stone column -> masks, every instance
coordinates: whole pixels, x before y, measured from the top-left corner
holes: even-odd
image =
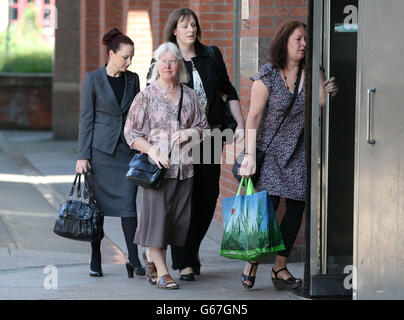
[[[78,122],[80,87],[80,1],[58,0],[56,4],[58,16],[58,24],[56,32],[53,81],[52,98],[52,129],[54,139],[76,139],[78,132]]]

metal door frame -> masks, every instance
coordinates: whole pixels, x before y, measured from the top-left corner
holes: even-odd
[[[322,213],[322,173],[321,160],[322,156],[321,151],[321,111],[319,107],[319,97],[317,93],[319,92],[319,73],[318,68],[322,61],[323,44],[323,0],[313,0],[313,36],[312,79],[312,104],[311,135],[312,139],[311,152],[311,181],[310,206],[311,210],[310,215],[310,295],[314,295],[313,275],[321,274],[322,270],[321,255],[321,250],[323,241],[321,237],[322,233],[322,221],[321,217]]]
[[[319,65],[322,65],[325,70],[325,77],[330,78],[330,40],[331,4],[331,0],[313,0],[313,54],[312,77],[312,129],[311,133],[312,137],[311,156],[311,190],[310,199],[311,203],[310,222],[310,296],[333,295],[346,295],[351,293],[343,288],[341,284],[345,276],[340,274],[336,275],[327,274],[327,229],[328,181],[329,121],[329,107],[324,108],[322,112],[319,106]],[[329,96],[327,96],[327,106],[329,106]]]

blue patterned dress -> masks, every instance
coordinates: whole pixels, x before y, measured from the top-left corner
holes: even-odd
[[[270,146],[265,156],[261,170],[259,179],[255,187],[257,191],[266,191],[271,195],[302,201],[306,201],[306,171],[304,151],[304,85],[297,97],[292,109],[285,120]],[[270,95],[263,119],[257,135],[257,147],[264,151],[283,118],[284,113],[288,107],[293,96],[285,84],[278,69],[273,68],[271,63],[267,63],[260,68],[258,74],[251,78],[253,80],[261,80],[270,91]]]

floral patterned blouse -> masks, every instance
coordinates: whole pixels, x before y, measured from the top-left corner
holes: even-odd
[[[125,137],[129,147],[136,141],[140,139],[146,140],[152,145],[169,156],[171,151],[170,164],[170,168],[166,169],[165,178],[178,178],[182,180],[193,177],[192,150],[187,142],[171,149],[170,143],[172,134],[178,130],[177,115],[178,117],[178,103],[173,103],[169,98],[166,92],[156,80],[137,94],[129,110],[124,130]],[[181,130],[191,128],[198,128],[202,131],[206,126],[207,123],[205,114],[200,106],[196,93],[190,88],[183,84],[183,101],[179,127]]]

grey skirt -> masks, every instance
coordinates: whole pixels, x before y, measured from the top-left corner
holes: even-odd
[[[168,245],[184,246],[190,222],[191,210],[191,202],[193,178],[183,179],[185,180],[173,179],[163,179],[158,189],[142,188],[142,200],[140,220],[135,236],[135,243],[145,247],[154,247],[166,250]]]
[[[129,168],[128,165],[132,157],[133,153],[127,144],[119,142],[113,155],[108,154],[97,150],[93,148],[92,153],[91,165],[92,169],[92,174],[88,176],[90,186],[93,192],[98,205],[103,212],[105,216],[122,217],[135,217],[137,213],[136,206],[137,185],[126,179],[126,174]]]

